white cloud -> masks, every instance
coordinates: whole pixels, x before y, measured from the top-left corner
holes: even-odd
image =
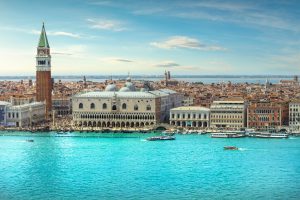
[[[52,54],[61,55],[66,55],[71,56],[82,57],[87,54],[87,47],[84,45],[72,45],[70,46],[63,47],[57,48],[53,48],[52,53]]]
[[[160,63],[154,65],[155,67],[168,68],[172,68],[180,66],[181,65],[173,61],[164,61]]]
[[[133,60],[119,57],[103,57],[98,59],[101,61],[109,64],[125,63],[131,63],[135,62]]]
[[[88,19],[86,20],[90,23],[90,27],[94,29],[109,30],[113,31],[117,31],[117,32],[126,30],[126,28],[124,27],[122,22],[116,20],[100,19],[94,20],[96,19]]]
[[[207,51],[222,51],[226,50],[226,49],[220,46],[214,45],[207,45],[202,43],[198,40],[197,39],[184,36],[173,36],[164,41],[158,42],[153,42],[149,44],[158,48],[167,49],[184,48],[189,49],[193,49]]]
[[[39,35],[41,32],[41,30],[31,29],[33,30],[25,29],[9,27],[0,27],[0,30],[13,31],[17,32],[21,32],[29,34]],[[56,36],[63,36],[75,38],[81,38],[81,35],[79,34],[69,32],[61,31],[47,31],[46,29],[46,33],[47,35]]]

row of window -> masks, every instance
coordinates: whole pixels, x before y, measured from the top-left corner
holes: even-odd
[[[172,114],[171,117],[173,119],[175,119],[175,115],[177,119],[181,119],[179,118],[186,119],[184,118],[191,119],[189,118],[196,119],[198,117],[200,120],[202,115],[203,117],[203,119],[207,119],[207,115],[205,113],[204,115],[198,114],[183,114],[179,115],[181,114],[174,115],[176,114]]]
[[[19,113],[10,113],[9,111],[8,116],[8,118],[19,118]]]
[[[80,117],[82,119],[117,119],[128,120],[126,119],[133,120],[153,120],[155,119],[154,115],[126,115],[128,116],[120,115],[91,115],[81,114]]]
[[[39,60],[38,63],[38,65],[46,65],[46,61],[44,60]],[[48,65],[50,65],[50,61],[48,61]]]
[[[211,123],[243,123],[243,120],[211,120]]]
[[[121,107],[122,107],[123,110],[126,110],[127,108],[127,104],[125,103],[123,103]],[[108,104],[104,103],[102,105],[102,109],[105,110],[106,110],[108,106],[106,105]],[[95,103],[91,103],[90,105],[90,109],[95,109]],[[83,109],[84,106],[83,103],[79,103],[79,104],[78,108],[81,109]],[[136,111],[140,110],[139,109],[138,105],[134,105],[134,110]],[[151,106],[149,105],[147,105],[146,108],[147,111],[151,111]],[[112,110],[117,110],[117,105],[113,105],[112,108]]]
[[[228,119],[229,118],[234,119],[238,119],[243,118],[243,115],[211,115],[211,118],[214,118],[225,119],[223,118]]]

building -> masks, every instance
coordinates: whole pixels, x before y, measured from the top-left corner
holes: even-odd
[[[194,104],[194,98],[193,97],[188,95],[184,95],[183,102],[183,106],[193,106]]]
[[[71,114],[71,107],[72,109],[71,99],[70,97],[60,96],[54,96],[52,100],[52,109],[54,112],[55,116],[67,116]]]
[[[289,104],[289,127],[293,130],[300,130],[300,100],[298,99],[294,100],[292,100]]]
[[[180,107],[171,109],[170,112],[170,125],[181,127],[201,128],[205,128],[209,127],[210,115],[210,109],[208,108],[197,106],[186,106],[188,107],[183,106],[185,107]]]
[[[7,116],[6,118],[7,109],[11,104],[11,103],[4,101],[0,101],[0,126],[6,126],[7,122]]]
[[[36,64],[36,101],[40,102],[45,101],[46,103],[46,115],[50,114],[50,112],[52,108],[52,90],[51,69],[51,61],[50,48],[47,37],[45,29],[44,24],[43,24],[42,28],[37,49]]]
[[[44,122],[45,118],[45,103],[41,102],[35,102],[26,104],[18,105],[12,105],[11,103],[5,102],[0,102],[0,122],[2,126],[21,127],[27,127],[38,124]]]
[[[170,109],[178,105],[182,100],[181,95],[171,90],[163,90],[147,91],[144,87],[138,92],[130,79],[128,79],[124,86],[119,91],[115,84],[109,84],[104,91],[99,91],[76,94],[72,99],[72,108],[73,124],[77,127],[83,127],[114,128],[135,128],[153,126],[161,122],[165,122],[165,120],[169,115]]]
[[[246,106],[245,101],[241,100],[232,100],[228,100],[218,101],[214,101],[211,106],[210,109],[211,114],[210,115],[210,126],[213,128],[220,128],[239,129],[245,127],[246,123]]]
[[[285,125],[288,125],[288,105],[287,103],[279,102],[271,102],[268,100],[262,100],[258,101],[251,101],[247,109],[247,127],[249,128],[253,128],[265,130],[278,128]]]

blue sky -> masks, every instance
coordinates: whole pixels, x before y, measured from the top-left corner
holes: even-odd
[[[120,75],[129,73],[134,74],[161,74],[166,70],[170,70],[172,74],[215,75],[240,74],[287,75],[300,74],[300,1],[296,0],[254,0],[250,1],[234,0],[227,1],[217,0],[154,0],[150,1],[108,0],[60,0],[44,1],[0,0],[0,59],[1,75],[35,75],[35,53],[42,24],[44,20],[52,55],[52,75]]]

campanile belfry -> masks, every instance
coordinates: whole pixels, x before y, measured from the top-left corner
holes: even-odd
[[[51,61],[50,48],[47,37],[44,25],[44,23],[43,22],[42,30],[40,35],[39,42],[37,47],[36,64],[36,101],[45,101],[46,103],[46,113],[47,117],[49,115],[51,110],[52,110],[52,90],[51,69]]]

